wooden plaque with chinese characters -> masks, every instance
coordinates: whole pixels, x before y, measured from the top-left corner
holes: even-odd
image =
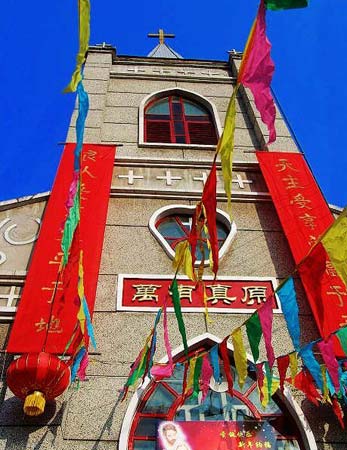
[[[268,299],[272,302],[274,312],[281,312],[278,299],[273,296],[277,281],[273,278],[253,277],[220,277],[215,280],[211,277],[204,277],[209,311],[223,313],[252,313]],[[120,274],[118,278],[117,297],[117,311],[135,311],[150,312],[155,311],[163,305],[166,296],[168,296],[168,310],[173,312],[171,296],[169,290],[173,278],[169,276],[153,275]],[[203,288],[183,276],[177,276],[182,310],[186,312],[196,312],[204,310],[203,295]]]

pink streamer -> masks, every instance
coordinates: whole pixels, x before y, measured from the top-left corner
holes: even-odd
[[[87,350],[84,354],[80,364],[80,366],[77,372],[77,374],[80,380],[83,381],[86,379],[86,369],[89,363],[88,351],[87,353]]]
[[[66,203],[66,207],[69,209],[73,206],[74,202],[74,198],[76,194],[77,190],[78,181],[79,177],[79,171],[74,171],[73,178],[73,179],[69,188],[69,193],[68,198]]]
[[[273,98],[271,93],[270,86],[275,66],[270,56],[271,46],[266,34],[266,20],[265,18],[266,12],[264,0],[261,0],[256,21],[254,32],[252,48],[249,54],[242,76],[238,81],[251,90],[253,94],[255,103],[257,108],[260,113],[262,121],[266,124],[269,132],[269,136],[268,145],[276,140],[275,119],[276,115],[276,111]]]
[[[158,379],[167,378],[173,375],[174,367],[172,355],[172,351],[169,339],[167,319],[167,296],[164,301],[163,310],[163,319],[164,339],[166,350],[168,357],[168,364],[164,365],[154,365],[151,369],[151,375]]]
[[[263,390],[262,390],[264,382],[264,378],[263,363],[260,363],[256,364],[256,371],[258,384],[260,400],[262,402],[264,398]]]
[[[317,343],[319,349],[325,363],[333,384],[336,392],[340,392],[339,372],[339,366],[334,353],[334,346],[333,341],[331,336],[327,342],[323,341]]]
[[[264,338],[266,351],[269,364],[270,368],[273,366],[275,359],[274,351],[272,345],[272,327],[273,317],[272,300],[271,296],[262,307],[258,309],[258,313],[261,325]]]
[[[202,398],[202,402],[203,402],[207,395],[209,389],[209,385],[211,378],[213,374],[213,370],[209,360],[209,358],[207,354],[203,357],[202,369],[201,374],[201,384]]]

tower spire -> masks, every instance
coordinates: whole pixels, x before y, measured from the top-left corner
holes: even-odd
[[[159,29],[157,33],[148,33],[148,37],[153,38],[158,38],[159,42],[155,48],[147,55],[148,57],[165,58],[171,58],[182,59],[182,56],[180,55],[169,46],[165,43],[165,38],[175,38],[175,34],[169,33],[165,33],[163,29]]]

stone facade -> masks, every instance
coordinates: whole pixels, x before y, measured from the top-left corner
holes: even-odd
[[[125,413],[132,395],[123,404],[117,404],[118,391],[125,382],[129,369],[153,324],[154,313],[117,311],[116,296],[119,274],[173,274],[171,261],[149,230],[148,225],[151,215],[160,208],[174,204],[194,205],[201,195],[203,175],[208,173],[215,147],[178,144],[160,145],[141,143],[141,105],[146,97],[161,90],[194,93],[209,101],[218,115],[215,119],[217,130],[223,122],[235,80],[235,74],[240,61],[238,54],[231,54],[228,62],[130,57],[116,56],[114,49],[93,47],[89,51],[85,71],[85,86],[90,98],[90,108],[85,131],[85,143],[115,143],[117,147],[94,316],[94,322],[98,351],[92,352],[87,381],[77,389],[72,387],[38,418],[23,417],[21,402],[6,388],[4,372],[11,358],[4,351],[14,309],[22,288],[47,195],[2,203],[0,211],[0,306],[1,381],[0,408],[0,449],[44,449],[103,450],[117,448]],[[271,277],[279,282],[293,271],[294,265],[287,242],[255,157],[255,149],[264,148],[267,135],[248,89],[240,89],[237,100],[232,210],[238,232],[231,247],[220,263],[220,276]],[[299,395],[295,395],[307,418],[319,450],[345,450],[347,441],[329,407],[315,408]],[[211,314],[212,322],[207,329],[209,333],[222,339],[248,318],[243,314]],[[273,342],[276,354],[286,353],[291,346],[282,314],[275,314]],[[278,137],[273,149],[285,151],[299,151],[279,110],[276,125]],[[300,313],[304,341],[316,339],[317,333],[307,301],[303,293],[299,295]],[[189,341],[206,332],[203,313],[185,313],[185,320]],[[179,347],[181,340],[173,313],[168,315],[172,347]],[[219,169],[218,208],[228,211]],[[76,110],[72,117],[66,141],[75,141]],[[159,338],[157,356],[165,356],[164,344]],[[9,310],[5,311],[5,299]]]

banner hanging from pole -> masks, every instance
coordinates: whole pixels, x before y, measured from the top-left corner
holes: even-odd
[[[333,332],[346,324],[347,312],[347,294],[346,287],[334,268],[324,247],[321,243],[317,244],[309,254],[311,248],[315,245],[319,238],[334,222],[334,218],[302,154],[278,152],[257,152],[257,157],[264,177],[270,192],[285,234],[294,257],[295,263],[299,265],[298,270],[317,325],[322,337],[326,338]],[[341,353],[340,347],[336,346],[336,353]]]
[[[67,211],[66,203],[69,197],[69,190],[74,170],[74,151],[76,144],[66,144],[54,184],[45,212],[41,230],[34,252],[21,299],[9,341],[7,351],[11,353],[21,353],[38,352],[44,348],[46,352],[63,353],[68,342],[73,334],[77,321],[77,316],[80,305],[77,288],[78,284],[79,250],[83,250],[84,260],[84,289],[89,311],[93,313],[103,240],[116,147],[107,145],[83,144],[81,163],[80,209],[81,219],[72,244],[68,264],[59,275],[62,256],[61,243],[62,233]]]

